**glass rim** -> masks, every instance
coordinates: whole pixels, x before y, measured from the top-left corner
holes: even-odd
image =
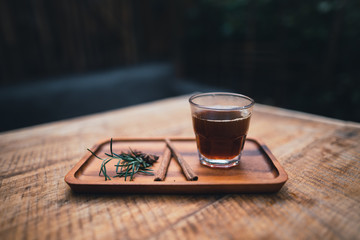
[[[251,98],[245,95],[236,93],[226,92],[210,92],[206,93],[199,93],[192,95],[189,99],[189,103],[199,108],[210,110],[216,110],[220,111],[225,110],[223,111],[234,110],[242,110],[251,108],[255,103],[255,101]],[[241,107],[237,107],[239,106],[223,109],[214,107],[210,107],[205,105],[195,103],[193,100],[200,97],[204,97],[205,96],[229,96],[236,97],[248,100],[250,101],[250,104]]]

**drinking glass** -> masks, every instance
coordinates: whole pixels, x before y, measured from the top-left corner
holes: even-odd
[[[248,132],[253,107],[255,103],[254,100],[247,96],[235,93],[216,92],[196,94],[191,96],[189,100],[191,108],[193,127],[196,138],[197,148],[199,155],[200,162],[204,165],[211,167],[223,168],[227,168],[235,166],[239,164],[246,137]]]

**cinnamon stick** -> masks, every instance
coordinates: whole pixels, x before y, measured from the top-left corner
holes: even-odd
[[[192,181],[196,181],[198,180],[198,176],[196,175],[195,174],[188,163],[184,160],[180,153],[178,152],[169,139],[165,139],[165,141],[171,152],[173,156],[178,162],[187,180]]]
[[[169,165],[171,158],[171,153],[170,149],[166,146],[166,147],[162,156],[162,160],[160,164],[160,166],[155,175],[154,181],[163,181],[165,178]]]

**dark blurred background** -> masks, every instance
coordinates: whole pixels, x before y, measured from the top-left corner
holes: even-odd
[[[346,120],[360,122],[360,1],[332,0],[285,1],[275,0],[198,0],[104,0],[74,1],[70,0],[52,1],[39,0],[19,1],[2,0],[0,4],[0,106],[1,110],[0,131],[4,131],[67,118],[103,111],[197,91],[229,91],[242,93],[253,97],[256,102]]]

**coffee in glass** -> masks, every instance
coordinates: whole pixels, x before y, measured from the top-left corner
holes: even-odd
[[[197,146],[201,163],[208,166],[226,168],[238,165],[249,127],[254,101],[250,98],[240,94],[218,92],[220,93],[206,93],[194,95],[189,99],[191,107],[194,132],[195,132]]]

